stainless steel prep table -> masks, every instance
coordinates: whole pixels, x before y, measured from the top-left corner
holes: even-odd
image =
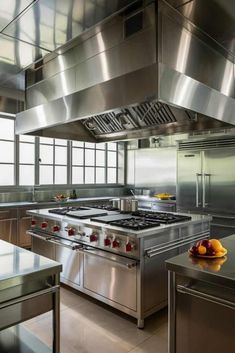
[[[207,351],[208,353],[233,352],[235,343],[234,333],[235,317],[235,235],[231,235],[221,240],[222,244],[228,251],[227,255],[223,258],[219,259],[202,259],[190,257],[188,253],[184,253],[166,261],[169,277],[169,353],[198,353],[202,351]]]
[[[32,336],[28,334],[26,330],[19,325],[22,322],[41,314],[52,310],[53,324],[53,353],[59,353],[59,296],[61,264],[18,247],[4,241],[0,240],[0,335],[0,349],[1,353],[8,352],[17,351],[17,347],[13,346],[12,340],[6,338],[15,336],[19,334],[14,342],[18,344],[20,348],[24,344],[21,339],[27,337],[33,340]],[[31,340],[32,349],[29,352],[41,353],[42,351],[34,350],[33,345]],[[34,347],[40,347],[37,343]],[[35,342],[39,343],[36,338]]]

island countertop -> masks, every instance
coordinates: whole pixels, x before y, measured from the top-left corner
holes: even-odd
[[[221,260],[221,265],[216,265],[216,261],[219,264],[219,259],[207,259],[197,258],[191,257],[188,253],[184,253],[170,259],[166,261],[166,265],[167,269],[173,272],[192,278],[224,286],[235,289],[235,234],[222,239],[221,240],[222,244],[228,251],[226,256]]]

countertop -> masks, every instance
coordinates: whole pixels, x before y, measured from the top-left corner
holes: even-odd
[[[138,231],[120,227],[114,226],[110,224],[106,224],[93,221],[89,219],[79,219],[70,217],[65,215],[61,215],[50,213],[48,209],[38,209],[36,210],[28,210],[27,214],[45,219],[49,219],[57,221],[61,221],[74,224],[73,225],[87,226],[87,227],[91,226],[99,230],[115,231],[115,233],[124,234],[126,235],[129,234],[138,238],[140,238],[151,235],[160,233],[167,229],[174,229],[179,228],[186,227],[193,224],[205,222],[209,222],[212,218],[210,216],[202,215],[175,213],[176,214],[190,216],[193,218],[188,221],[179,222],[171,224],[161,224],[160,226],[146,229]],[[107,215],[117,214],[117,211],[107,211]]]
[[[4,289],[20,284],[26,280],[27,278],[31,279],[35,276],[39,276],[40,272],[46,272],[47,275],[58,273],[62,270],[62,265],[43,256],[38,255],[30,251],[26,250],[4,241],[0,239],[0,290]]]
[[[235,289],[235,234],[221,239],[222,244],[228,251],[227,255],[223,258],[219,259],[211,259],[193,258],[187,253],[182,254],[170,259],[166,261],[166,266],[168,270],[175,272],[182,275],[204,281],[229,287],[230,288]]]
[[[140,201],[152,202],[172,204],[176,204],[176,200],[172,200],[170,199],[166,200],[162,200],[155,197],[148,196],[136,195],[135,198],[136,199]]]
[[[4,202],[0,203],[0,208],[15,208],[26,207],[30,206],[31,207],[46,206],[50,206],[59,207],[68,204],[83,202],[98,201],[105,200],[105,201],[113,199],[115,197],[108,196],[104,196],[106,197],[100,197],[84,198],[70,199],[66,201],[59,202],[53,201],[44,201],[36,202],[30,201],[8,202]]]

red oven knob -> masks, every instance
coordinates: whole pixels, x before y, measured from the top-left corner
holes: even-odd
[[[111,244],[111,239],[109,238],[105,238],[104,241],[104,245],[106,246],[110,246]]]
[[[98,235],[96,233],[92,233],[90,236],[90,242],[93,242],[98,240]]]
[[[36,225],[36,220],[32,219],[31,223],[31,227],[35,227]]]
[[[48,223],[45,221],[41,223],[41,228],[45,229],[46,228],[48,227]]]
[[[68,230],[67,231],[69,236],[71,236],[75,235],[75,229],[73,228],[68,228]]]
[[[54,225],[52,228],[53,233],[54,232],[58,232],[60,229],[61,228],[57,225]]]
[[[126,252],[128,252],[132,251],[133,247],[133,243],[132,245],[129,241],[127,244],[126,242]]]
[[[118,240],[114,240],[112,244],[113,249],[114,248],[118,248],[120,246],[120,242]]]

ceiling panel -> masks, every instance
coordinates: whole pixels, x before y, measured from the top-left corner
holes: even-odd
[[[1,83],[6,80],[10,79],[12,75],[14,75],[32,63],[38,60],[47,54],[48,52],[40,49],[29,44],[4,35],[0,33],[0,81]]]
[[[1,1],[0,2],[0,31],[1,31],[16,17],[27,7],[36,0],[3,0]]]
[[[136,3],[136,0],[66,0],[38,0],[21,16],[13,22],[5,29],[3,33],[27,42],[42,48],[52,51],[58,48],[77,36],[87,29],[91,27],[120,9],[132,3]]]

